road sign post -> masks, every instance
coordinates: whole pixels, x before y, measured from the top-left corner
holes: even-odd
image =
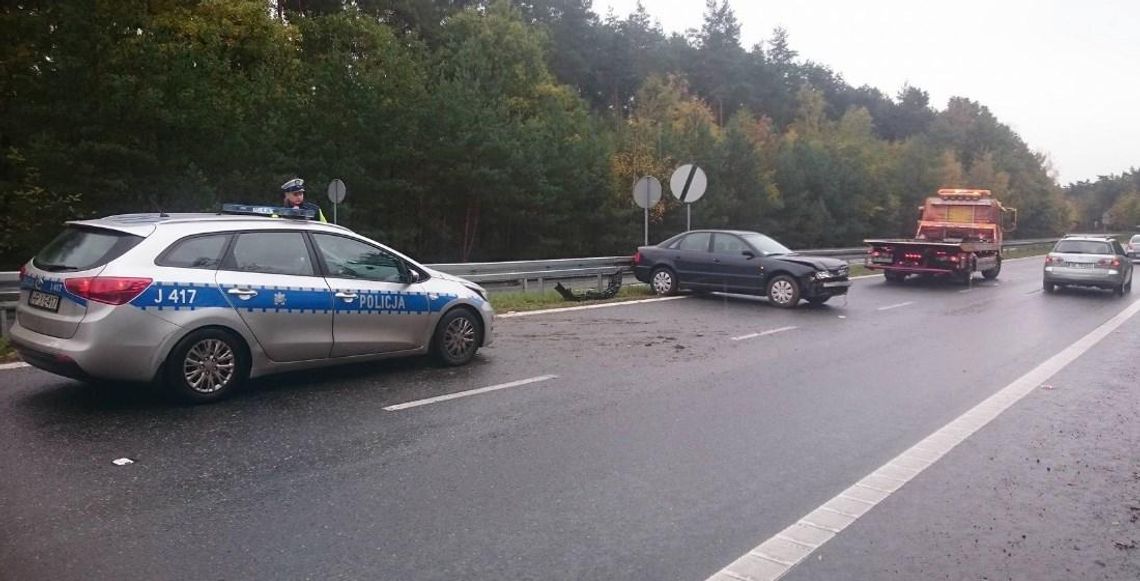
[[[672,175],[670,181],[671,191],[676,198],[686,205],[686,229],[691,231],[691,204],[698,200],[704,193],[707,187],[707,178],[704,172],[694,164],[686,164],[677,168]]]
[[[636,204],[644,209],[644,244],[648,246],[648,223],[649,209],[654,206],[660,201],[662,193],[662,187],[658,179],[651,176],[639,178],[633,188],[633,197]]]
[[[341,179],[335,179],[328,185],[328,198],[333,204],[334,224],[338,223],[337,212],[337,206],[342,203],[346,196],[346,190],[345,185]]]

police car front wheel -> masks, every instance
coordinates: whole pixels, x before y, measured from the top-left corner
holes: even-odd
[[[177,344],[168,358],[165,371],[166,384],[172,395],[181,400],[193,403],[205,403],[219,400],[236,390],[249,377],[249,358],[242,342],[233,335],[220,329],[201,329],[191,333]]]
[[[466,364],[473,358],[482,341],[482,331],[481,322],[476,314],[464,308],[456,308],[446,313],[438,323],[433,340],[433,352],[437,360],[444,365],[453,366]]]

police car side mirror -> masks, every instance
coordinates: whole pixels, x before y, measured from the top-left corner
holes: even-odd
[[[413,284],[418,282],[421,280],[421,276],[418,271],[409,269],[406,273],[404,277],[406,284]]]

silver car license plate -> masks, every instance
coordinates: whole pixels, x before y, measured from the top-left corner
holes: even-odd
[[[36,308],[53,312],[58,312],[60,301],[60,296],[39,291],[31,291],[28,298],[28,305]]]

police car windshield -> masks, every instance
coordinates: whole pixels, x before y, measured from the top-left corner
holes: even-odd
[[[113,230],[69,226],[33,258],[34,267],[51,272],[66,272],[86,270],[105,265],[142,241],[142,237]]]

